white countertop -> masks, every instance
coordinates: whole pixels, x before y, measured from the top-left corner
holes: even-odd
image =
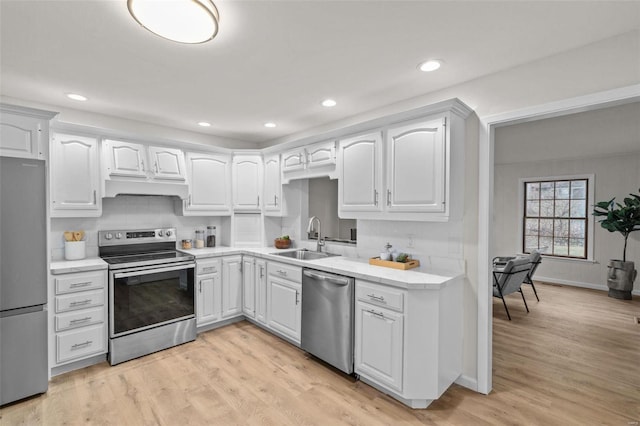
[[[354,258],[342,256],[336,256],[313,260],[299,260],[277,255],[273,253],[297,250],[296,248],[280,250],[273,247],[247,248],[221,247],[196,249],[179,250],[193,255],[198,259],[237,254],[246,254],[270,260],[352,277],[391,286],[409,289],[439,289],[455,279],[463,277],[464,272],[440,272],[430,271],[428,267],[423,266],[410,270],[398,270],[369,264],[367,259]]]
[[[51,262],[50,267],[51,273],[55,275],[60,274],[89,271],[100,270],[104,270],[108,269],[108,264],[98,257],[93,258],[87,258],[79,260],[73,260],[69,261],[65,260]]]

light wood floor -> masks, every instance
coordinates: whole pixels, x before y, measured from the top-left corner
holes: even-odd
[[[605,292],[537,284],[541,302],[536,302],[530,287],[524,288],[531,312],[527,315],[519,295],[508,296],[507,300],[513,320],[508,322],[501,301],[494,300],[494,363],[493,390],[488,397],[455,385],[426,410],[412,410],[368,386],[323,365],[296,348],[245,321],[199,335],[197,341],[112,367],[105,363],[53,378],[46,394],[4,407],[0,412],[1,425],[225,425],[339,425],[343,424],[384,425],[434,424],[441,425],[590,425],[603,424],[628,426],[640,421],[640,325],[634,323],[634,316],[640,316],[640,300],[622,301],[608,298]]]

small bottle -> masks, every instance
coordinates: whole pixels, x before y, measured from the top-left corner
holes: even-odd
[[[206,246],[209,247],[215,247],[216,245],[216,226],[207,226],[207,233]]]
[[[201,229],[195,231],[195,248],[202,248],[204,247],[205,237],[205,231]]]
[[[384,248],[381,252],[380,255],[380,259],[383,260],[387,261],[391,260],[391,250],[392,246],[388,241]]]

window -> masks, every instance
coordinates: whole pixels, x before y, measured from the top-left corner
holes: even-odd
[[[523,251],[527,253],[534,249],[538,249],[547,256],[583,259],[589,258],[589,246],[590,223],[587,209],[590,204],[591,177],[581,177],[579,178],[555,178],[532,180],[524,180],[523,239]]]

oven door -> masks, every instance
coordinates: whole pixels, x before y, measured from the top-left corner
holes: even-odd
[[[110,337],[113,338],[176,321],[195,317],[194,300],[194,277],[195,265],[192,261],[186,263],[168,266],[155,266],[147,268],[131,268],[111,271],[109,282],[110,324]]]

